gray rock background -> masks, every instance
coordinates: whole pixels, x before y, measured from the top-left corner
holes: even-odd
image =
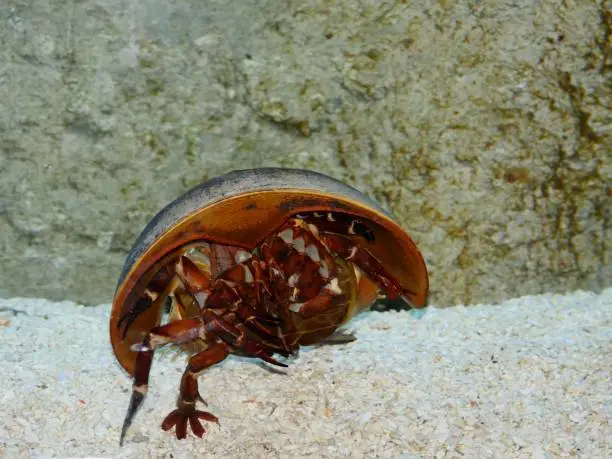
[[[610,3],[604,1],[572,2],[450,1],[423,2],[364,0],[307,1],[223,0],[62,0],[34,1],[3,0],[0,20],[0,294],[67,299],[89,303],[110,302],[121,265],[137,233],[162,206],[198,182],[233,169],[260,166],[304,167],[327,173],[362,189],[395,213],[423,251],[431,271],[432,303],[493,302],[521,294],[610,286],[610,164],[612,112]]]

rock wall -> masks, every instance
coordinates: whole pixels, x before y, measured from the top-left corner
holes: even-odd
[[[233,169],[262,166],[304,167],[323,172],[360,188],[394,212],[421,247],[431,270],[432,303],[491,302],[522,294],[610,286],[610,173],[612,85],[610,60],[612,20],[609,2],[514,2],[337,0],[333,1],[197,0],[69,0],[23,1],[5,0],[0,12],[0,296],[42,296],[91,303],[110,302],[123,260],[138,232],[161,207],[198,182]]]

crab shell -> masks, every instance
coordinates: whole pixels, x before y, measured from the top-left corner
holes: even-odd
[[[367,245],[367,250],[376,257],[404,288],[415,293],[408,297],[414,307],[421,307],[425,305],[429,285],[427,269],[423,258],[416,245],[387,211],[378,204],[354,188],[325,175],[306,170],[274,168],[262,168],[232,172],[205,182],[187,192],[168,205],[153,218],[138,237],[127,258],[119,278],[113,302],[110,321],[110,336],[114,352],[120,364],[132,376],[137,353],[129,349],[133,344],[141,342],[146,333],[160,323],[163,307],[151,308],[137,317],[123,340],[117,323],[140,297],[149,281],[159,268],[174,259],[189,246],[204,241],[240,247],[250,251],[277,229],[289,218],[297,213],[313,211],[347,213],[365,221],[374,234],[376,242]],[[360,285],[357,301],[360,309],[371,304],[376,298],[376,288],[368,280],[370,287]]]

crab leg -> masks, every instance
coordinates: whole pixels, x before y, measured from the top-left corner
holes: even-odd
[[[140,315],[150,308],[159,308],[168,295],[179,285],[180,279],[175,275],[174,270],[167,266],[158,271],[148,284],[143,294],[136,302],[120,319],[117,324],[118,329],[123,327],[122,338],[125,339],[129,328]]]
[[[264,324],[267,323],[273,326],[277,329],[281,322],[281,320],[270,316],[265,316],[255,313],[253,309],[243,304],[237,308],[234,314],[238,320],[246,325],[254,331],[259,333],[276,337],[277,335],[277,331]]]
[[[149,351],[142,351],[138,353],[136,360],[136,366],[132,394],[122,428],[120,438],[120,446],[122,446],[127,431],[130,426],[135,415],[143,401],[147,392],[149,376],[153,358],[153,350]]]
[[[125,435],[145,397],[148,389],[148,382],[155,348],[169,342],[180,343],[192,340],[197,336],[197,332],[200,328],[195,328],[195,337],[194,334],[194,326],[199,327],[202,322],[198,319],[191,319],[172,322],[166,325],[154,328],[145,339],[142,344],[133,345],[133,350],[138,351],[136,361],[132,394],[122,429],[120,439],[120,445],[122,445]]]
[[[365,249],[356,244],[349,236],[359,236],[372,244],[375,240],[373,232],[361,221],[349,215],[331,212],[311,212],[303,215],[299,214],[294,221],[294,226],[306,226],[317,235],[320,240],[324,242],[328,249],[348,261],[352,262],[360,268],[377,283],[390,299],[394,299],[399,296],[410,305],[411,303],[407,296],[415,292],[402,288],[396,280],[389,274],[381,263]]]
[[[161,426],[165,432],[176,426],[176,434],[177,438],[182,439],[186,438],[188,420],[192,431],[201,438],[205,431],[200,422],[200,419],[218,423],[218,418],[209,412],[196,410],[195,407],[197,401],[205,402],[199,393],[197,376],[201,372],[225,359],[229,354],[228,346],[222,342],[217,342],[205,350],[192,356],[182,376],[179,395],[177,401],[177,408],[167,415]]]
[[[186,257],[182,256],[177,264],[176,271],[188,292],[192,294],[201,307],[210,304],[217,306],[226,306],[236,305],[242,302],[241,296],[237,290],[238,286],[247,285],[255,286],[256,304],[260,301],[260,284],[264,289],[263,279],[263,272],[259,262],[248,258],[243,263],[234,265],[223,274],[223,278],[218,279],[211,285],[209,278],[201,272],[197,266]],[[278,327],[280,319],[257,312],[245,304],[241,304],[233,311],[226,314],[228,316],[234,316],[255,331],[276,337],[278,333],[263,324],[267,322]],[[243,251],[246,257],[251,255]]]
[[[282,353],[284,349],[271,346],[264,341],[255,341],[248,338],[246,331],[242,326],[235,326],[225,321],[210,310],[206,310],[203,314],[204,324],[206,331],[220,338],[234,348],[242,352],[249,357],[259,358],[271,364],[283,367],[287,367],[287,365],[277,361],[271,357],[272,353],[277,352]]]
[[[373,232],[360,220],[350,215],[333,212],[309,212],[309,213],[296,215],[300,219],[295,221],[298,226],[302,224],[299,220],[316,227],[318,231],[323,231],[333,233],[355,235],[363,237],[369,243],[373,243],[375,239]]]
[[[176,344],[185,343],[204,336],[219,339],[207,349],[191,357],[182,378],[177,408],[167,416],[162,425],[163,430],[168,430],[176,425],[177,438],[184,438],[186,434],[186,426],[187,420],[196,435],[200,436],[205,432],[197,419],[204,419],[217,423],[217,419],[212,414],[195,410],[195,400],[202,400],[197,391],[197,374],[207,368],[223,360],[230,353],[230,346],[244,352],[246,356],[259,358],[274,365],[286,367],[286,365],[272,358],[271,354],[277,350],[247,338],[246,332],[224,321],[210,310],[206,310],[201,318],[178,320],[153,329],[140,344],[133,345],[132,349],[138,352],[132,395],[120,437],[120,445],[122,444],[126,433],[147,392],[149,376],[155,348],[169,343]]]
[[[377,283],[390,299],[394,299],[399,296],[409,304],[408,295],[415,293],[403,287],[389,274],[379,261],[366,250],[360,247],[347,237],[339,234],[324,233],[320,235],[321,240],[325,243],[330,250],[346,260],[355,264],[360,268]]]

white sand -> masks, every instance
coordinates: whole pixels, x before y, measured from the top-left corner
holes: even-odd
[[[581,292],[568,296],[548,295],[516,299],[497,306],[478,306],[443,309],[429,308],[420,319],[408,313],[368,313],[351,323],[359,340],[349,345],[304,349],[285,374],[274,374],[246,359],[230,358],[200,378],[201,392],[209,403],[209,410],[220,417],[222,426],[210,425],[206,437],[178,441],[158,427],[173,405],[182,367],[182,357],[174,361],[168,356],[160,356],[154,364],[149,395],[126,438],[124,448],[118,446],[120,427],[128,403],[130,382],[115,362],[108,341],[108,306],[87,309],[68,302],[18,299],[0,300],[0,308],[15,308],[26,313],[14,316],[10,311],[0,312],[0,401],[0,457],[31,457],[241,457],[291,458],[382,457],[480,457],[563,457],[606,458],[612,455],[612,288],[599,295]]]

